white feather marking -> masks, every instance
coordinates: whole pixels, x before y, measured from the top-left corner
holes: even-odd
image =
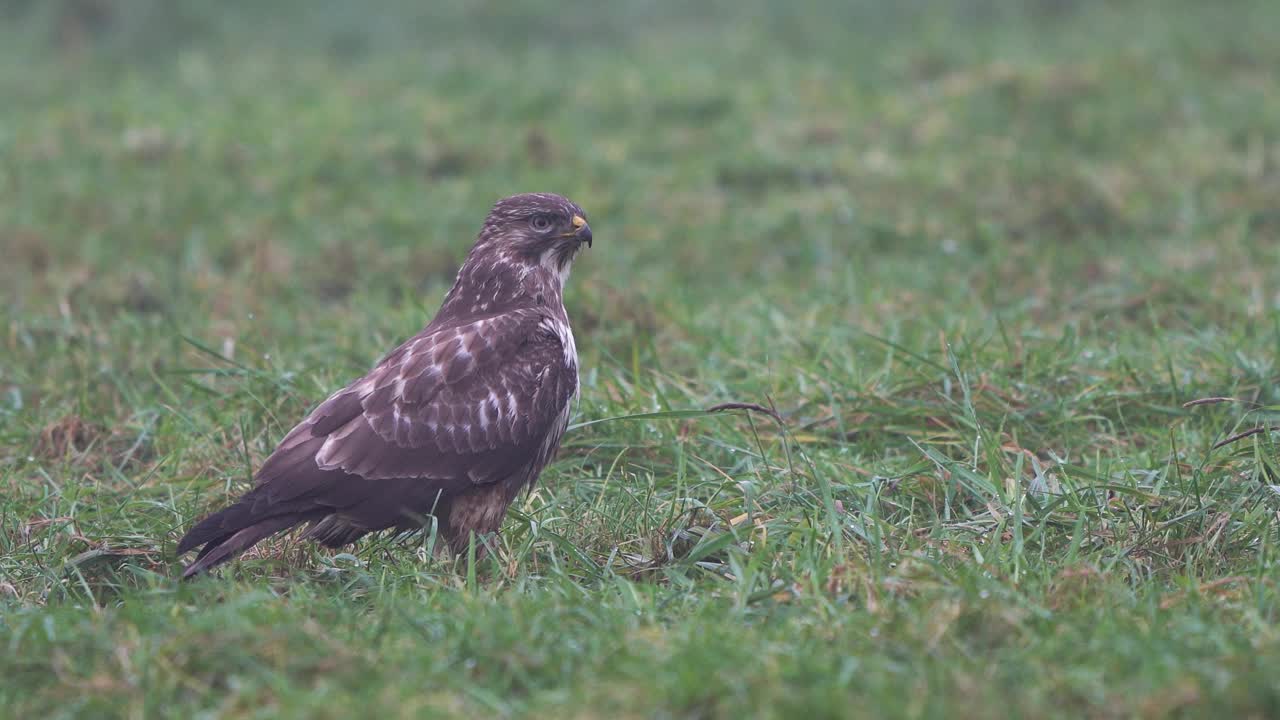
[[[563,435],[567,427],[571,409],[571,403],[566,403],[557,416],[554,427],[546,434],[540,447],[540,464],[545,464],[550,458]]]
[[[481,403],[480,410],[481,426],[483,430],[487,430],[490,425],[499,421],[501,414],[501,407],[499,399],[494,391],[490,389],[486,400]]]
[[[560,252],[554,248],[543,252],[540,258],[540,264],[542,268],[550,273],[557,279],[562,290],[569,277],[572,263],[572,257],[567,261],[563,263],[559,260]]]
[[[568,324],[548,318],[539,323],[544,330],[555,333],[562,345],[566,367],[576,368],[578,363],[575,340],[571,328]]]
[[[362,416],[357,416],[333,433],[329,435],[317,453],[315,460],[318,467],[327,470],[332,469],[337,466],[332,461],[332,457],[343,440],[353,433],[364,421]]]

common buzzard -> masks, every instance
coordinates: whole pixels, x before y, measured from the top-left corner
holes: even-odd
[[[305,537],[335,549],[379,530],[411,531],[433,516],[443,538],[454,552],[465,551],[473,534],[495,533],[516,493],[534,483],[559,446],[578,387],[578,355],[561,294],[574,257],[593,237],[582,208],[559,195],[538,193],[511,196],[495,203],[439,311],[425,328],[382,359],[371,372],[330,396],[288,433],[258,471],[255,486],[233,504],[199,522],[178,542],[178,555],[201,548],[182,576],[191,577],[230,559],[269,536],[306,523]]]

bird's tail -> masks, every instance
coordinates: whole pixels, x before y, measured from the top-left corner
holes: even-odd
[[[206,518],[190,530],[180,541],[177,550],[179,555],[204,545],[193,562],[184,569],[182,577],[188,579],[235,557],[267,537],[312,519],[302,513],[285,513],[263,517],[252,512],[252,503],[242,501]]]

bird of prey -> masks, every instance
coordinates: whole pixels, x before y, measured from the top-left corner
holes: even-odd
[[[465,552],[473,536],[495,533],[517,492],[532,485],[559,447],[578,388],[578,358],[562,295],[574,256],[593,239],[584,211],[575,203],[555,194],[529,193],[502,199],[493,206],[440,309],[423,330],[384,357],[368,374],[331,395],[286,435],[256,474],[255,486],[230,506],[199,521],[178,543],[178,555],[200,548],[196,558],[182,573],[185,579],[227,561],[271,535],[305,524],[304,536],[332,549],[348,545],[366,534],[392,528],[401,532],[419,529],[434,516],[440,534],[453,552]]]

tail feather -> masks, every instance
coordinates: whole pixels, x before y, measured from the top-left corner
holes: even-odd
[[[316,541],[328,548],[335,549],[354,543],[369,532],[369,531],[335,515],[330,515],[310,525],[306,532],[302,534],[302,538]]]
[[[253,518],[252,503],[242,499],[236,503],[203,519],[188,531],[179,542],[176,553],[182,555],[201,545],[206,545],[202,555],[225,538],[263,518]]]
[[[302,537],[332,548],[349,545],[368,533],[394,527],[407,527],[426,514],[444,519],[449,517],[449,498],[452,492],[472,484],[467,480],[430,481],[420,478],[389,479],[372,481],[338,470],[323,470],[312,462],[310,469],[299,464],[270,466],[274,475],[261,479],[267,468],[259,473],[259,484],[230,505],[195,524],[177,543],[177,555],[198,551],[194,560],[184,569],[183,578],[189,578],[227,561],[273,534],[304,524],[312,526]]]
[[[184,569],[182,577],[187,579],[204,572],[215,566],[233,558],[267,537],[304,522],[307,518],[298,514],[285,514],[265,518],[227,536],[210,539],[195,561]],[[188,546],[188,550],[199,542],[187,543],[187,537],[182,540]]]

